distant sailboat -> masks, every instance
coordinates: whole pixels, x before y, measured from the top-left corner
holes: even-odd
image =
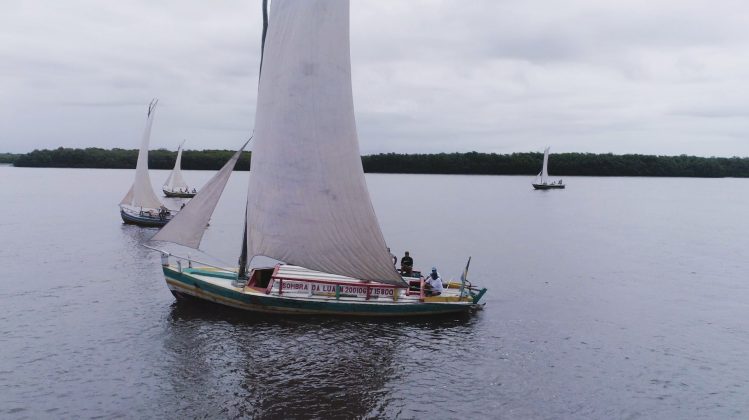
[[[541,172],[537,176],[536,181],[532,184],[534,188],[538,190],[555,189],[564,189],[565,187],[561,179],[555,182],[549,182],[548,167],[548,162],[550,146],[544,150],[543,164]]]
[[[120,203],[120,212],[122,219],[125,223],[148,227],[159,227],[165,225],[172,217],[171,211],[167,209],[157,197],[152,187],[148,170],[148,153],[151,129],[155,110],[158,100],[154,99],[149,103],[146,123],[137,160],[135,180],[129,191]]]
[[[192,191],[182,176],[181,169],[182,148],[185,142],[183,141],[179,146],[174,168],[173,169],[162,188],[162,190],[167,197],[191,198],[195,196],[196,191],[193,187]]]
[[[173,244],[198,250],[206,226],[241,150],[201,190],[172,221],[153,237],[147,246],[162,251],[162,264],[167,286],[178,299],[196,298],[251,311],[290,314],[325,314],[379,316],[424,315],[463,312],[478,308],[486,289],[474,287],[462,276],[461,281],[448,283],[442,293],[432,293],[425,285],[425,278],[404,276],[395,269],[372,205],[363,172],[354,116],[349,45],[349,0],[274,0],[271,4],[273,23],[268,27],[257,101],[252,167],[247,198],[240,260],[237,268],[195,267],[189,257],[168,251]],[[177,256],[177,265],[170,262],[171,256]],[[180,261],[189,261],[185,268]]]

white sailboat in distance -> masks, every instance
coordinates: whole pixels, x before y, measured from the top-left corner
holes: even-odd
[[[166,197],[190,198],[194,197],[197,191],[193,188],[192,191],[184,179],[181,170],[181,161],[183,148],[185,141],[183,141],[179,146],[174,167],[169,176],[162,187],[162,190]]]
[[[560,189],[566,188],[561,179],[554,181],[549,181],[548,169],[548,165],[549,153],[550,147],[546,147],[544,151],[544,155],[542,168],[541,172],[537,176],[535,182],[531,185],[537,190]]]
[[[151,184],[148,168],[148,153],[151,131],[155,110],[158,100],[154,99],[149,103],[146,124],[143,134],[136,164],[135,179],[127,194],[120,203],[120,214],[124,223],[148,227],[157,227],[164,226],[173,216],[172,211],[166,208],[156,195]]]

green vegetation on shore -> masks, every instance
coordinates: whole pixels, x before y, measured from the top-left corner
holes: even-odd
[[[549,161],[550,173],[554,176],[582,175],[587,176],[642,176],[665,177],[749,177],[749,158],[732,157],[732,158],[685,156],[662,156],[631,154],[624,155],[581,153],[561,153],[550,155]],[[431,154],[385,154],[371,155],[363,157],[365,170],[369,172],[397,173],[472,174],[499,175],[534,175],[540,172],[544,153],[532,153],[493,154],[470,152],[469,153]]]
[[[4,153],[0,153],[0,164],[14,163],[14,162],[19,155],[18,154]]]
[[[749,177],[749,158],[733,158],[682,156],[624,155],[579,153],[552,154],[550,160],[551,173],[555,176],[584,175],[593,176],[726,177]],[[495,175],[534,175],[539,172],[543,157],[543,153],[532,153],[494,154],[471,152],[467,153],[413,154],[397,154],[393,153],[362,156],[365,172],[378,173],[468,174]],[[82,149],[59,148],[52,150],[38,150],[22,155],[0,154],[12,156],[14,165],[21,167],[115,168],[134,169],[137,158],[137,150],[88,148]],[[229,159],[234,151],[220,150],[191,151],[183,151],[182,168],[190,170],[217,170]],[[177,152],[160,149],[149,151],[149,168],[154,169],[172,169]],[[237,166],[237,170],[248,170],[250,165],[250,153],[244,153]]]
[[[134,169],[136,165],[138,150],[130,150],[117,148],[109,150],[98,148],[75,149],[69,148],[59,148],[51,150],[37,150],[20,156],[14,161],[14,166],[21,167],[94,168],[125,169]],[[227,162],[234,152],[229,150],[208,150],[198,151],[184,150],[182,157],[182,169],[195,170],[217,170]],[[149,151],[149,169],[173,169],[177,152],[163,149]],[[236,169],[241,170],[249,170],[250,162],[250,153],[244,153],[237,164]]]

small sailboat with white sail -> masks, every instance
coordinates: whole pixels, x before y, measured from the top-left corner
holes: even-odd
[[[151,184],[148,168],[148,153],[151,129],[155,110],[158,100],[154,99],[149,103],[146,124],[137,158],[135,179],[130,189],[119,205],[121,217],[124,223],[137,225],[145,227],[162,227],[173,218],[173,211],[166,208],[156,195]]]
[[[546,147],[544,151],[544,155],[542,168],[541,172],[537,175],[536,180],[532,185],[536,190],[561,189],[566,188],[561,179],[554,181],[549,181],[548,169],[548,165],[549,153],[550,147]]]
[[[192,191],[182,176],[181,167],[182,152],[185,141],[183,141],[180,145],[178,149],[175,165],[171,173],[162,187],[162,190],[166,197],[186,198],[190,198],[194,197],[197,191],[193,187]]]
[[[353,105],[349,43],[349,0],[276,0],[271,3],[271,24],[265,37],[256,111],[252,164],[242,230],[237,228],[242,243],[238,267],[229,267],[199,263],[172,247],[188,248],[194,257],[198,251],[206,226],[241,150],[196,195],[146,246],[162,252],[162,266],[168,288],[180,300],[200,299],[250,311],[268,313],[382,316],[408,316],[467,312],[478,308],[486,289],[472,286],[467,279],[467,265],[460,282],[449,282],[439,294],[425,286],[426,278],[405,277],[395,269],[372,205],[364,176],[359,150]]]

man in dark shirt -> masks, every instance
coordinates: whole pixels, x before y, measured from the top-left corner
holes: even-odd
[[[401,270],[402,274],[406,276],[410,276],[412,274],[413,264],[413,260],[410,256],[408,251],[406,251],[404,256],[401,259]]]

